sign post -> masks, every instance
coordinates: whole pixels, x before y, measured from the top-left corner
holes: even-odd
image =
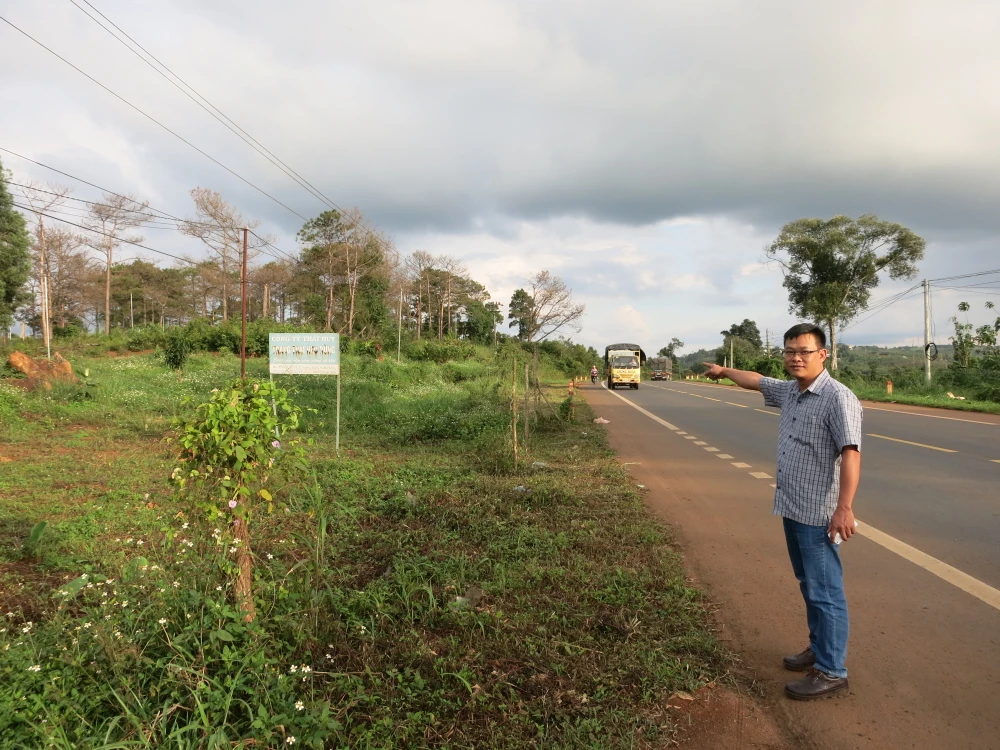
[[[340,411],[340,350],[339,333],[270,333],[269,338],[269,371],[272,378],[274,374],[297,375],[337,375],[336,431],[335,448],[339,455]]]

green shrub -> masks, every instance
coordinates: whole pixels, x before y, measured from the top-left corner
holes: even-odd
[[[163,348],[163,357],[165,365],[171,369],[177,371],[182,370],[188,358],[191,348],[187,333],[184,329],[171,329],[165,337]]]

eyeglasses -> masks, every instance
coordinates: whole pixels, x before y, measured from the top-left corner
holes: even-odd
[[[792,358],[799,356],[804,359],[814,354],[821,350],[789,350],[787,349],[782,351],[783,356],[786,358]]]

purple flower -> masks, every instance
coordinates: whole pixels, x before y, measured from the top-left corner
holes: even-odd
[[[271,444],[273,448],[280,448],[280,443],[278,440],[274,440]]]
[[[229,508],[233,509],[237,507],[238,503],[236,500],[230,500],[228,504]]]

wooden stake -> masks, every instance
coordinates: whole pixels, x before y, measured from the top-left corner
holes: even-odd
[[[524,444],[526,451],[528,447],[530,409],[530,399],[529,365],[526,361],[524,368],[525,381],[524,402]]]
[[[514,466],[516,471],[518,460],[518,450],[517,427],[518,418],[517,413],[517,395],[516,391],[517,379],[517,364],[516,359],[513,361],[512,380],[512,428],[513,448]]]

